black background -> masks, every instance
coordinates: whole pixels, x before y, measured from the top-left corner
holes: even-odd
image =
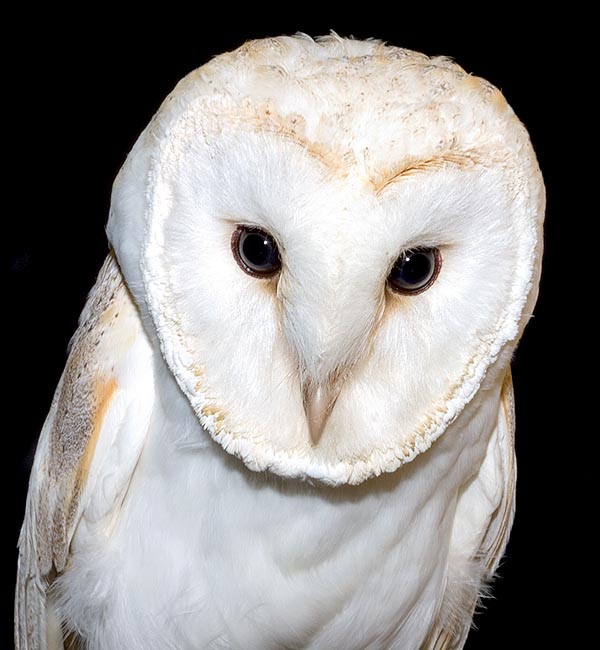
[[[2,274],[7,283],[4,319],[6,352],[4,406],[9,422],[4,428],[6,462],[12,473],[5,496],[11,552],[4,566],[5,609],[9,623],[16,559],[15,547],[24,506],[28,475],[36,440],[65,361],[65,351],[87,293],[108,250],[104,230],[112,181],[130,148],[162,100],[181,77],[213,56],[251,38],[303,31],[315,36],[334,29],[343,36],[378,37],[392,44],[433,54],[449,55],[470,72],[486,78],[501,89],[530,132],[545,177],[548,199],[545,264],[537,310],[517,351],[513,366],[518,418],[517,449],[519,468],[517,515],[509,547],[492,594],[467,643],[467,650],[511,647],[580,647],[575,637],[588,626],[581,594],[585,561],[584,543],[592,534],[576,507],[591,490],[591,470],[581,453],[582,428],[590,426],[576,408],[571,389],[573,348],[572,295],[563,285],[575,275],[568,170],[569,133],[563,126],[572,118],[569,73],[563,68],[567,23],[549,30],[549,22],[525,24],[519,14],[498,15],[491,19],[457,15],[454,10],[440,17],[432,7],[408,18],[374,16],[365,8],[336,18],[296,16],[283,19],[253,11],[242,17],[231,7],[229,19],[189,15],[178,10],[149,22],[122,24],[120,16],[57,14],[22,16],[11,25],[17,39],[11,65],[5,65],[5,106],[9,112],[4,138],[16,141],[15,154],[5,159],[12,172],[5,186],[4,223],[9,233],[2,238]]]

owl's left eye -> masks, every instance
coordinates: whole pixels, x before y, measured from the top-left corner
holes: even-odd
[[[240,225],[236,229],[232,235],[231,246],[234,257],[241,268],[247,273],[255,277],[268,277],[274,275],[281,267],[281,261],[277,245],[273,237],[268,233],[258,228]]]
[[[441,254],[438,248],[415,248],[403,252],[390,271],[387,281],[391,289],[397,293],[413,295],[423,292],[430,287],[437,278],[441,265]]]

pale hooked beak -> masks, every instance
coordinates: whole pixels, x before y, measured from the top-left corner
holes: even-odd
[[[315,384],[308,382],[304,388],[304,406],[311,438],[314,446],[318,444],[328,419],[334,407],[340,392],[340,385],[331,383],[319,384]]]

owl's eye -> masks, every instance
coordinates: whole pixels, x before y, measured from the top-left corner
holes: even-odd
[[[265,231],[252,227],[239,225],[233,234],[231,242],[232,252],[239,266],[248,274],[257,277],[268,277],[274,275],[281,267],[281,261],[277,245],[273,237]]]
[[[388,284],[392,290],[398,293],[414,295],[424,291],[430,287],[437,278],[441,265],[441,255],[438,248],[414,248],[403,252],[392,268],[387,280]]]

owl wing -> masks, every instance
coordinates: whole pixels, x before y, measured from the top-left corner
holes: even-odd
[[[49,586],[67,567],[71,543],[76,529],[83,519],[96,522],[118,514],[146,435],[153,400],[152,349],[144,332],[139,314],[124,283],[112,252],[104,264],[80,318],[79,326],[71,342],[68,359],[40,436],[31,475],[24,522],[19,539],[19,557],[15,603],[15,643],[17,650],[35,650],[63,648],[63,636]]]
[[[515,416],[512,377],[509,367],[503,382],[497,423],[488,446],[485,459],[477,474],[459,495],[449,559],[448,580],[439,617],[422,650],[459,650],[463,647],[470,629],[473,615],[479,597],[493,577],[506,548],[514,516],[516,477],[516,463],[514,447]]]

